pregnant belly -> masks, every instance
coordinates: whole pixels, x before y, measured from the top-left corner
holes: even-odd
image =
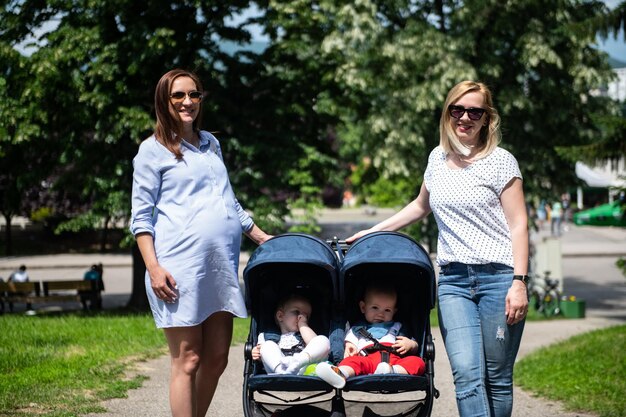
[[[163,233],[159,233],[159,224],[155,225],[156,237],[155,248],[158,256],[189,258],[204,254],[216,247],[238,249],[240,244],[242,230],[238,217],[222,215],[224,211],[203,209],[198,211],[188,218],[186,224],[182,227],[163,227]]]

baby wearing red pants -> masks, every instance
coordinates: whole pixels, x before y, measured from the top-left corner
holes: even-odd
[[[390,373],[420,375],[425,372],[425,362],[417,355],[418,349],[417,342],[401,334],[402,323],[392,321],[397,309],[397,294],[394,288],[381,284],[367,286],[363,299],[359,303],[359,307],[365,318],[366,323],[361,323],[351,327],[345,338],[344,358],[337,367],[324,362],[317,365],[316,371],[317,375],[334,387],[340,389],[345,386],[346,379],[357,375],[372,374],[386,374]],[[393,348],[395,353],[389,352],[385,349],[372,351],[376,344]]]

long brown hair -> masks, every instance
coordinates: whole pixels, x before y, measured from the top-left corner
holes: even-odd
[[[183,158],[180,148],[183,127],[180,117],[170,102],[171,87],[175,79],[182,77],[189,77],[194,81],[197,90],[202,92],[203,88],[200,79],[192,72],[181,69],[174,69],[163,75],[157,84],[155,91],[155,103],[156,125],[154,134],[158,141],[174,154],[178,160]],[[202,111],[202,101],[198,106],[198,114],[193,123],[193,128],[196,133],[201,125]]]
[[[486,112],[486,120],[487,124],[481,128],[479,135],[479,150],[476,156],[478,159],[486,157],[494,150],[501,140],[500,125],[500,118],[497,111],[494,106],[491,92],[487,86],[481,82],[467,81],[462,81],[452,88],[449,92],[443,107],[440,122],[440,144],[446,153],[455,153],[463,156],[463,146],[458,139],[450,122],[451,115],[449,115],[448,106],[456,102],[464,95],[471,92],[477,92],[481,93],[484,99],[484,105]]]

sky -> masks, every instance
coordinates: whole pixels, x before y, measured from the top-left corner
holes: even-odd
[[[617,40],[612,36],[605,40],[598,39],[600,49],[608,53],[609,55],[618,60],[626,63],[626,43],[624,37],[624,30],[622,29],[618,35]],[[612,9],[624,1],[625,0],[605,0],[604,2],[608,7]]]
[[[626,63],[626,43],[624,39],[624,31],[622,30],[618,35],[618,39],[616,39],[611,36],[604,41],[598,40],[600,49],[606,52],[611,56],[616,59],[622,62]]]

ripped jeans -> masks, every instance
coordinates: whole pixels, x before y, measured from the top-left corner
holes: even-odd
[[[524,320],[512,326],[506,325],[505,308],[505,299],[512,282],[513,271],[511,267],[496,263],[477,265],[451,263],[442,267],[438,281],[438,295],[439,323],[454,377],[457,405],[461,417],[510,417],[512,412],[513,396],[513,369],[524,326]]]

